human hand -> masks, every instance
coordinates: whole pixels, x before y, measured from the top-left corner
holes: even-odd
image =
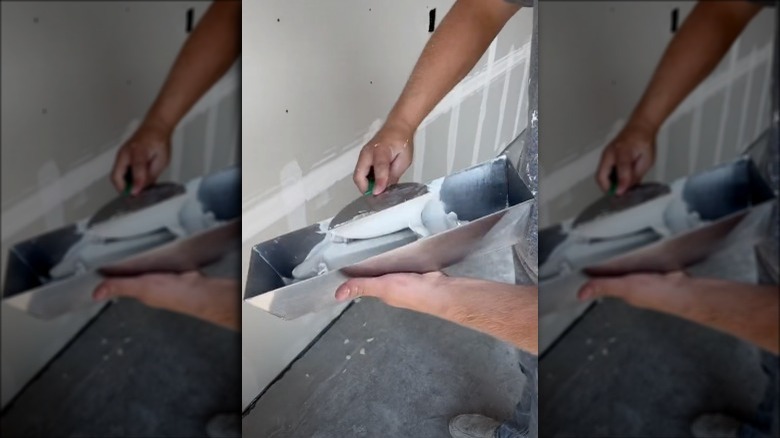
[[[375,182],[373,193],[377,195],[383,192],[389,185],[396,184],[401,176],[410,165],[413,157],[413,137],[415,129],[402,123],[392,122],[384,125],[369,142],[364,145],[360,153],[353,175],[353,181],[363,194],[369,189],[368,176],[372,168]]]
[[[655,161],[655,144],[656,130],[649,126],[638,122],[630,122],[621,131],[608,145],[602,153],[596,176],[596,180],[602,190],[607,191],[611,190],[610,174],[613,168],[616,168],[618,180],[616,194],[621,195],[633,186],[639,183]]]
[[[125,174],[132,169],[132,195],[137,195],[146,187],[154,183],[169,163],[171,147],[170,145],[171,129],[161,124],[152,122],[144,122],[136,131],[120,148],[117,154],[111,174],[111,181],[118,191],[124,191],[126,187]]]
[[[620,277],[596,278],[590,280],[578,291],[578,299],[583,301],[606,297],[618,298],[635,307],[658,310],[664,303],[673,299],[679,299],[686,296],[686,291],[690,288],[692,279],[680,270],[666,274],[633,274]]]
[[[394,307],[416,310],[420,309],[420,302],[431,297],[439,287],[447,281],[448,277],[440,272],[437,271],[423,274],[407,273],[396,273],[370,278],[354,278],[347,281],[338,288],[335,295],[337,300],[346,301],[365,296],[375,297],[387,304]],[[437,300],[428,300],[432,303]]]
[[[103,281],[93,292],[93,299],[100,301],[121,297],[136,299],[147,306],[189,315],[234,330],[240,330],[240,311],[239,286],[236,280],[205,277],[196,271],[179,274],[149,274],[133,277],[110,278]]]

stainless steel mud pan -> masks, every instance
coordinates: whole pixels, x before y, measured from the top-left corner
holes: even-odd
[[[724,240],[749,212],[770,207],[775,195],[750,158],[743,157],[733,162],[676,181],[672,186],[681,187],[664,208],[649,204],[645,215],[633,215],[637,223],[632,226],[633,232],[608,238],[588,238],[577,234],[570,220],[539,231],[540,284],[545,292],[539,296],[539,314],[543,315],[577,305],[576,293],[589,276],[614,276],[643,272],[668,272],[682,269],[700,261],[719,249]],[[663,216],[667,228],[652,226],[652,209]]]
[[[519,219],[531,217],[528,213],[533,205],[533,196],[523,183],[517,171],[504,155],[492,160],[447,176],[443,180],[440,193],[446,212],[455,212],[459,220],[468,222],[443,232],[422,238],[334,270],[303,280],[292,280],[294,268],[303,262],[314,247],[325,239],[326,221],[278,237],[256,245],[252,249],[245,292],[245,301],[281,318],[292,319],[338,304],[334,297],[336,288],[350,277],[375,276],[398,272],[410,272],[421,273],[440,270],[457,263],[467,256],[473,256],[516,244],[525,225]]]
[[[87,219],[24,241],[12,247],[8,254],[6,276],[3,292],[3,302],[42,319],[51,319],[71,311],[95,305],[91,293],[105,276],[125,276],[156,272],[181,272],[196,269],[219,259],[228,251],[240,246],[240,168],[234,167],[203,177],[200,181],[194,196],[215,221],[215,225],[181,236],[159,231],[145,234],[118,242],[107,241],[103,248],[94,244],[89,250],[99,252],[98,263],[63,277],[56,278],[51,275],[52,271],[84,237]]]

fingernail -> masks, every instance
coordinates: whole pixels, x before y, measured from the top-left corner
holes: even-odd
[[[107,289],[104,287],[102,287],[95,292],[94,297],[95,300],[101,300],[105,299],[108,293]]]
[[[590,287],[586,287],[582,289],[578,295],[578,299],[582,300],[586,300],[591,298],[592,297],[594,292],[592,288]]]
[[[336,299],[339,301],[344,301],[350,294],[350,289],[348,288],[340,287],[336,292]]]

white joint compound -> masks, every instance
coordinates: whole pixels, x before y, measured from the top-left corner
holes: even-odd
[[[320,232],[325,234],[324,239],[311,250],[303,262],[293,270],[293,279],[300,280],[320,275],[363,260],[422,238],[448,230],[463,224],[454,212],[447,213],[440,198],[440,191],[443,177],[428,184],[428,193],[379,212],[359,218],[332,230],[328,230],[328,221],[320,223]]]

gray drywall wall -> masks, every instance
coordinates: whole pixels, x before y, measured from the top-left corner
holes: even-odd
[[[341,0],[332,2],[276,1],[245,3],[243,13],[242,128],[243,199],[243,274],[245,282],[250,246],[332,216],[359,194],[350,179],[359,149],[380,126],[402,88],[428,36],[429,11],[435,7],[437,25],[454,2],[450,0],[418,1]],[[431,113],[415,136],[415,161],[402,179],[424,182],[493,157],[526,127],[525,86],[520,86],[527,69],[533,11],[521,10],[508,24],[471,73]],[[243,310],[243,402],[246,407],[330,321],[342,308],[337,308],[292,321],[283,321],[245,303]]]
[[[653,1],[555,1],[540,4],[540,74],[540,228],[574,216],[601,195],[593,177],[601,151],[618,131],[641,96],[671,36],[671,11],[678,9],[680,24],[693,7],[694,2],[680,1],[657,2]],[[658,136],[656,165],[645,179],[666,182],[732,159],[768,126],[769,96],[769,78],[774,20],[771,11],[763,11],[754,19],[716,69],[680,106],[663,125]],[[540,345],[543,350],[586,308],[582,306],[540,319]]]
[[[193,8],[195,20],[201,17],[210,2],[186,1],[150,2],[116,1],[112,2],[2,2],[2,236],[3,280],[7,250],[18,242],[88,217],[116,195],[108,179],[115,151],[138,123],[152,102],[186,36],[187,11]],[[187,116],[175,133],[172,166],[161,179],[181,181],[233,164],[238,154],[239,126],[238,71],[234,68]],[[66,315],[51,321],[37,320],[8,305],[2,305],[2,401],[3,407],[73,335],[98,311],[100,306]]]

